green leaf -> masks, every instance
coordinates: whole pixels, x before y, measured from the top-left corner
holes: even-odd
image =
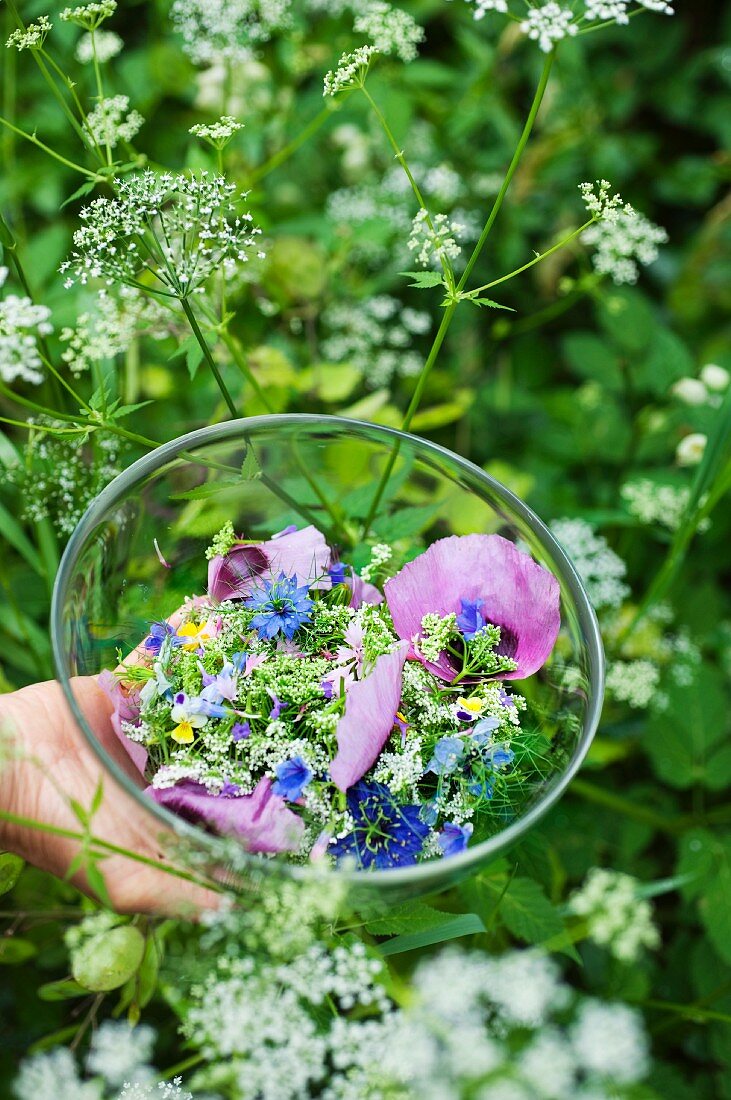
[[[378,536],[388,543],[412,536],[423,531],[434,519],[439,509],[439,505],[431,505],[402,508],[390,515],[381,517],[374,522],[373,529]]]
[[[446,942],[461,937],[483,933],[486,929],[480,917],[473,913],[468,913],[452,917],[452,919],[429,930],[399,935],[383,944],[379,945],[378,949],[383,956],[388,956],[420,949],[434,944]]]
[[[409,285],[413,287],[422,288],[432,288],[437,286],[444,285],[444,277],[440,272],[432,271],[407,271],[398,273],[401,275],[412,280]]]
[[[66,1045],[68,1041],[74,1038],[79,1030],[80,1024],[75,1024],[53,1032],[45,1036],[33,1043],[28,1047],[28,1054],[31,1055],[45,1051],[62,1044]]]
[[[454,914],[435,909],[422,901],[416,900],[395,907],[386,914],[374,918],[366,923],[366,930],[371,934],[380,936],[419,932],[424,932],[451,922],[454,918]]]
[[[513,312],[516,312],[514,308],[497,302],[491,299],[482,297],[478,298],[471,298],[466,299],[479,307],[484,307]]]
[[[37,954],[37,948],[34,943],[26,939],[12,936],[13,937],[0,938],[0,965],[17,965],[22,963],[33,957]]]
[[[207,499],[214,496],[218,493],[241,486],[241,478],[223,478],[223,479],[207,482],[192,489],[181,492],[169,494],[172,500],[194,500]]]
[[[77,199],[84,197],[94,191],[96,186],[95,181],[88,181],[83,184],[67,198],[61,204],[60,209],[64,209],[68,205]]]
[[[260,478],[262,472],[260,466],[252,448],[248,448],[247,452],[241,467],[241,477],[245,480],[254,480]]]
[[[30,567],[40,576],[44,576],[44,568],[41,558],[18,522],[0,502],[0,531],[4,539],[18,551]]]
[[[623,387],[623,377],[620,365],[620,358],[615,348],[606,340],[590,332],[572,332],[563,339],[561,344],[563,355],[574,374],[580,378],[597,381],[604,387],[615,392],[621,391]]]
[[[656,775],[671,787],[685,790],[698,783],[707,783],[712,772],[713,758],[709,751],[724,738],[728,724],[728,710],[721,676],[709,666],[700,667],[693,683],[687,686],[670,683],[666,690],[669,705],[661,712],[650,717],[642,744],[649,757]],[[725,753],[721,759],[721,766],[725,765]],[[713,775],[711,785],[717,781]]]
[[[61,1001],[83,996],[87,996],[89,991],[77,982],[71,979],[61,979],[63,980],[54,981],[41,985],[37,992],[40,999],[45,1001],[52,1002]]]
[[[500,919],[510,933],[517,938],[531,944],[535,944],[558,935],[564,930],[563,922],[556,909],[551,903],[538,883],[531,879],[514,877],[503,896],[499,912]]]
[[[14,888],[25,865],[24,860],[14,853],[2,852],[0,855],[0,895],[7,893]]]

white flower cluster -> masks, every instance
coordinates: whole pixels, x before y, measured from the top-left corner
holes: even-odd
[[[379,52],[374,46],[364,45],[351,52],[342,53],[336,69],[328,71],[324,79],[323,96],[334,96],[345,90],[355,88],[363,85],[372,59]]]
[[[81,26],[90,32],[95,31],[102,22],[113,15],[117,7],[116,0],[99,0],[99,2],[94,2],[72,8],[66,8],[60,14],[60,19]]]
[[[726,391],[731,381],[731,374],[724,367],[710,362],[702,367],[699,378],[683,377],[674,384],[671,393],[687,405],[717,407],[720,403],[719,395]]]
[[[247,262],[256,247],[256,237],[261,231],[253,225],[250,213],[239,213],[235,199],[236,188],[222,177],[212,176],[205,172],[176,175],[147,171],[121,180],[117,199],[98,198],[81,210],[80,218],[85,224],[74,232],[74,250],[59,270],[68,275],[65,284],[68,288],[77,281],[84,285],[92,278],[103,278],[108,284],[123,283],[138,285],[138,276],[143,270],[154,276],[164,289],[152,288],[175,297],[184,297],[196,290],[215,272],[224,269],[230,276],[239,264]]]
[[[380,0],[372,0],[358,14],[354,23],[354,31],[367,37],[369,44],[379,52],[386,55],[395,55],[405,62],[413,61],[417,55],[417,47],[425,38],[423,28],[406,12]]]
[[[656,524],[673,531],[678,529],[686,511],[691,492],[686,485],[660,484],[647,478],[639,478],[624,484],[619,492],[630,512],[642,523],[648,525]],[[705,519],[698,528],[703,533],[710,525],[710,520]]]
[[[585,18],[590,21],[595,20],[612,20],[621,25],[629,24],[629,9],[630,0],[585,0]]]
[[[101,100],[88,115],[84,124],[90,142],[93,146],[115,148],[121,141],[131,142],[139,131],[145,120],[137,110],[129,111],[129,97],[125,95],[115,95]]]
[[[659,254],[659,246],[668,242],[668,235],[665,229],[653,223],[642,214],[627,209],[614,218],[601,221],[587,229],[582,236],[584,242],[595,247],[592,263],[598,273],[609,275],[616,285],[636,283],[639,275],[639,265],[647,266],[655,262]]]
[[[571,8],[563,7],[554,0],[550,0],[541,7],[530,7],[527,18],[520,23],[521,30],[531,39],[537,41],[542,51],[548,53],[553,49],[556,43],[565,38],[575,36],[578,32],[578,26],[574,19],[574,14]]]
[[[205,141],[217,149],[223,149],[237,132],[243,128],[243,124],[232,116],[226,115],[221,117],[213,124],[196,124],[189,128],[189,133]]]
[[[707,437],[704,433],[694,432],[686,435],[680,440],[676,448],[676,462],[679,467],[691,467],[700,464],[704,456],[708,441]]]
[[[408,247],[415,255],[416,262],[423,267],[438,268],[443,259],[454,260],[461,254],[461,247],[457,241],[464,228],[463,224],[453,221],[445,214],[438,214],[430,219],[427,211],[423,207],[413,219],[411,234],[408,241]]]
[[[158,1082],[156,1086],[152,1084],[126,1083],[119,1095],[118,1100],[194,1100],[193,1094],[183,1088],[181,1078],[176,1078],[171,1082]]]
[[[145,1082],[158,1075],[149,1064],[156,1036],[152,1027],[140,1024],[133,1028],[123,1022],[105,1021],[93,1033],[86,1061],[86,1070],[90,1075],[102,1077],[109,1085],[119,1087],[130,1081]]]
[[[388,385],[395,376],[410,376],[419,372],[424,360],[412,347],[413,338],[429,331],[431,320],[427,313],[402,306],[398,299],[385,295],[379,295],[356,303],[335,302],[322,313],[322,321],[330,334],[322,341],[321,352],[327,360],[336,363],[347,362],[356,368],[370,387],[375,388]]]
[[[623,702],[634,709],[644,709],[650,706],[656,698],[660,681],[660,669],[654,662],[647,659],[640,659],[631,661],[616,660],[610,663],[607,670],[606,685],[607,693],[618,701]]]
[[[222,59],[238,62],[250,60],[254,55],[257,46],[271,39],[272,35],[288,27],[292,0],[175,0],[170,11],[173,24],[183,40],[183,49],[196,64],[216,64]]]
[[[588,213],[596,220],[601,221],[613,222],[623,215],[629,215],[633,214],[633,208],[623,200],[619,193],[612,194],[611,184],[607,180],[603,179],[594,183],[586,182],[579,184],[579,189]]]
[[[66,345],[61,357],[75,376],[85,373],[93,363],[113,358],[126,352],[137,336],[143,334],[154,339],[163,339],[169,332],[169,314],[158,302],[145,298],[140,290],[127,286],[121,286],[118,295],[111,295],[105,287],[99,291],[93,309],[79,314],[74,327],[64,327],[60,333],[60,338]]]
[[[586,919],[588,936],[598,944],[606,947],[615,958],[626,963],[635,962],[641,955],[644,949],[656,949],[660,942],[659,933],[653,921],[653,911],[650,902],[639,896],[637,880],[627,874],[599,868],[593,868],[580,889],[573,893],[568,903],[569,912]]]
[[[11,33],[6,43],[7,48],[15,47],[19,51],[26,49],[41,49],[53,25],[47,16],[41,14],[36,22],[28,24],[24,29],[19,28]]]
[[[482,20],[488,11],[494,11],[505,14],[508,12],[507,0],[467,0],[475,3],[474,20]]]
[[[98,63],[102,64],[108,62],[123,49],[123,41],[115,32],[102,30],[94,33],[87,32],[80,37],[75,52],[76,60],[82,64],[92,63],[95,56]]]
[[[27,297],[7,293],[0,301],[0,378],[8,384],[19,380],[38,386],[44,378],[38,344],[38,337],[47,335],[54,330],[50,322],[51,312],[46,306],[36,305]],[[2,289],[8,274],[8,269],[0,266],[0,289]]]
[[[626,565],[610,547],[604,537],[597,534],[592,526],[582,518],[563,518],[550,523],[551,531],[563,546],[580,576],[595,609],[618,608],[631,591],[623,581],[626,574]]]
[[[371,581],[382,572],[384,568],[390,561],[393,555],[393,550],[388,544],[382,543],[378,543],[372,547],[369,561],[366,566],[361,569],[360,574],[362,579],[367,582]]]

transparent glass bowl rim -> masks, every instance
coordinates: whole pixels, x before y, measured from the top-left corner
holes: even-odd
[[[589,672],[587,712],[580,739],[566,768],[526,812],[495,835],[444,861],[436,859],[409,867],[367,872],[338,872],[339,877],[351,881],[354,886],[379,888],[420,887],[419,892],[427,893],[432,879],[436,890],[448,870],[450,880],[463,877],[470,869],[488,863],[527,833],[559,800],[585,760],[599,722],[604,694],[604,652],[597,618],[579,577],[563,548],[540,518],[510,490],[473,463],[435,443],[398,430],[351,418],[312,414],[271,414],[233,420],[199,429],[167,442],[136,461],[110,482],[87,508],[65,548],[54,585],[50,621],[51,643],[57,675],[74,719],[107,772],[153,819],[200,845],[217,839],[176,816],[145,795],[103,750],[77,703],[66,668],[64,648],[64,608],[66,592],[90,534],[137,485],[182,453],[212,444],[225,443],[261,429],[296,427],[348,432],[382,440],[385,446],[399,442],[408,444],[418,452],[446,461],[453,469],[479,481],[513,513],[518,515],[550,551],[562,584],[569,591],[577,609],[579,626],[587,649]],[[265,861],[251,855],[252,867],[270,866],[296,879],[307,879],[313,871],[304,866],[278,861]]]

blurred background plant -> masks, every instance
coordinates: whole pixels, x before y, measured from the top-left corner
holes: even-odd
[[[581,572],[601,620],[608,656],[608,695],[603,724],[584,771],[562,803],[515,853],[432,906],[416,903],[355,929],[324,922],[331,949],[356,933],[388,962],[383,994],[368,1001],[369,1036],[354,1028],[352,1006],[337,1001],[328,1036],[318,992],[298,993],[296,975],[272,976],[272,944],[257,931],[258,970],[202,975],[192,962],[203,932],[170,922],[120,920],[101,930],[75,891],[0,854],[6,936],[0,942],[0,1095],[10,1095],[11,1068],[23,1054],[70,1042],[84,1052],[85,1075],[65,1052],[22,1070],[20,1100],[56,1079],[55,1097],[117,1095],[128,1075],[146,1096],[154,1078],[188,1069],[173,1020],[180,1016],[203,1090],[254,1098],[247,1072],[284,1043],[262,1031],[254,1044],[225,1047],[201,1003],[250,1025],[240,1004],[290,990],[284,1036],[311,1035],[301,1052],[309,1073],[252,1076],[264,1097],[314,1095],[367,1097],[362,1068],[407,1029],[452,1075],[433,1096],[634,1095],[731,1097],[731,906],[731,755],[726,684],[731,667],[728,567],[731,406],[729,332],[730,14],[722,4],[701,0],[669,17],[661,0],[545,4],[527,13],[521,0],[405,0],[401,7],[322,0],[94,4],[64,11],[4,0],[0,179],[0,681],[4,691],[52,674],[46,624],[50,592],[63,544],[87,503],[114,473],[150,446],[227,415],[274,411],[335,412],[412,429],[464,454],[506,483],[548,520]],[[496,983],[543,982],[550,995],[518,1036],[467,986],[469,966],[432,959],[432,944],[465,935]],[[466,1027],[464,1015],[432,992],[442,965],[456,980],[491,1060],[471,1069],[468,1044],[438,1047],[417,1006],[426,998],[443,1033]],[[91,922],[86,940],[122,929],[128,967],[112,993],[73,962],[82,945],[71,933]],[[115,1007],[156,1027],[155,1072],[149,1066],[154,1037],[139,1028],[125,1066],[110,1073],[101,1019]],[[577,184],[606,177],[628,203],[579,233],[598,208],[596,188],[584,208]],[[585,1061],[617,1035],[635,1075]],[[510,948],[534,944],[555,954],[559,973]],[[398,1095],[403,1082],[383,1078],[372,1095]],[[470,287],[500,299],[471,309]],[[533,99],[534,129],[524,150],[520,144]],[[290,947],[280,965],[293,966],[307,943]],[[244,940],[234,921],[223,954]],[[534,1066],[563,1065],[550,1082]]]

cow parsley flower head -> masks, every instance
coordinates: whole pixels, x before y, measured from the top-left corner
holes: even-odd
[[[155,1040],[155,1031],[145,1024],[132,1028],[126,1022],[106,1020],[94,1031],[86,1061],[86,1068],[89,1075],[102,1077],[109,1085],[120,1087],[127,1081],[146,1082],[158,1074],[149,1064]]]
[[[599,535],[589,523],[580,518],[565,518],[554,521],[551,525],[551,531],[563,546],[580,576],[595,609],[618,608],[631,591],[623,581],[627,570],[625,562],[612,550],[603,536]]]
[[[614,957],[626,963],[633,963],[641,956],[643,949],[653,949],[659,947],[660,939],[658,931],[654,924],[652,906],[647,900],[639,896],[637,880],[627,874],[594,867],[589,873],[582,887],[571,895],[568,905],[569,911],[586,919],[588,934],[596,943],[607,948]]]
[[[461,247],[456,240],[465,227],[461,224],[450,220],[447,215],[439,214],[430,219],[428,212],[422,207],[413,220],[411,233],[407,247],[414,253],[416,262],[423,267],[439,267],[443,258],[450,260],[456,259],[461,254]]]
[[[183,40],[183,49],[196,64],[214,64],[223,59],[240,62],[250,60],[258,46],[270,40],[273,34],[288,27],[292,0],[175,0],[170,11],[173,24]]]
[[[417,55],[417,46],[425,37],[423,28],[407,13],[381,0],[372,0],[357,16],[354,23],[354,32],[366,35],[371,45],[382,54],[398,56],[402,61],[407,62],[415,59]]]
[[[180,298],[188,296],[202,286],[213,273],[222,269],[229,274],[254,254],[263,255],[257,248],[256,238],[261,232],[252,222],[251,214],[239,210],[235,185],[205,171],[187,174],[157,173],[147,170],[121,180],[117,198],[97,198],[81,211],[82,226],[74,232],[74,250],[59,270],[67,275],[65,285],[86,284],[90,278],[102,278],[109,284],[118,283],[139,286],[138,277],[144,272],[155,277],[156,282],[151,289]]]
[[[606,684],[607,694],[620,702],[624,702],[633,709],[645,709],[654,702],[660,683],[660,670],[654,662],[647,659],[640,659],[632,661],[614,661],[608,666]]]
[[[123,285],[116,296],[103,287],[98,293],[93,306],[78,315],[73,327],[64,327],[60,333],[60,339],[66,346],[60,356],[75,376],[88,371],[95,362],[112,359],[125,352],[140,333],[157,341],[170,334],[171,313],[157,301],[151,299],[135,288]]]
[[[647,1073],[649,1065],[648,1046],[640,1015],[637,1011],[623,1004],[605,1004],[597,1000],[588,999],[581,1005],[571,1030],[572,1046],[578,1062],[587,1074],[600,1076],[612,1081],[614,1085],[635,1082],[642,1079]]]
[[[597,221],[613,222],[623,215],[629,216],[634,213],[632,207],[624,201],[619,193],[612,194],[611,184],[604,179],[594,183],[584,182],[579,185],[580,192],[588,213]]]
[[[124,94],[102,99],[88,115],[84,124],[90,143],[97,146],[115,148],[120,141],[131,142],[139,131],[145,120],[137,110],[129,111],[129,98]]]
[[[672,0],[636,0],[636,2],[646,9],[653,12],[670,15],[674,15],[674,12]]]
[[[101,0],[72,8],[66,8],[60,14],[60,20],[70,22],[82,27],[90,32],[95,31],[99,25],[113,15],[117,7],[116,0]]]
[[[19,28],[12,32],[6,43],[7,48],[15,47],[19,52],[25,49],[38,50],[42,48],[46,38],[53,25],[47,16],[41,14],[36,22],[28,24],[24,29]]]
[[[189,132],[207,143],[217,150],[222,150],[239,130],[243,129],[243,124],[231,115],[221,116],[219,120],[211,124],[196,124],[189,128]]]
[[[526,18],[520,25],[521,29],[529,38],[538,42],[542,51],[547,53],[551,51],[557,42],[567,37],[575,36],[578,32],[578,26],[574,19],[574,12],[569,8],[563,7],[554,0],[550,0],[541,7],[531,7]]]
[[[628,11],[630,0],[585,0],[585,18],[591,21],[596,19],[604,21],[612,20],[621,26],[629,23],[629,15]]]
[[[467,0],[475,3],[474,17],[475,21],[484,18],[488,11],[495,11],[503,14],[507,14],[508,10],[507,0]]]
[[[193,1094],[182,1088],[182,1078],[178,1077],[171,1082],[160,1082],[156,1084],[134,1083],[125,1083],[116,1100],[194,1100]]]
[[[77,61],[82,64],[88,64],[93,62],[95,56],[98,63],[104,63],[110,60],[123,49],[123,41],[115,32],[101,30],[93,34],[87,32],[81,36],[77,44],[75,54]]]
[[[45,306],[34,304],[29,297],[7,294],[0,301],[0,377],[4,382],[11,383],[19,379],[33,385],[39,385],[43,380],[42,362],[37,341],[54,330],[50,321],[51,311]],[[7,277],[8,269],[0,266],[0,290]]]
[[[432,325],[429,313],[402,306],[397,299],[387,295],[377,295],[357,302],[341,301],[332,304],[322,313],[322,321],[328,333],[321,345],[321,351],[327,360],[334,363],[348,363],[360,373],[370,388],[386,387],[395,376],[412,376],[421,370],[423,359],[413,347],[414,338],[427,333]]]
[[[364,45],[349,53],[342,54],[335,70],[329,70],[324,79],[323,96],[334,96],[345,90],[363,86],[371,61],[378,51],[374,46]]]
[[[596,248],[592,260],[595,271],[608,275],[616,285],[637,283],[641,266],[648,266],[658,258],[660,245],[667,243],[668,235],[665,229],[653,223],[643,215],[628,209],[607,220],[603,220],[587,229],[581,237],[584,242]]]

